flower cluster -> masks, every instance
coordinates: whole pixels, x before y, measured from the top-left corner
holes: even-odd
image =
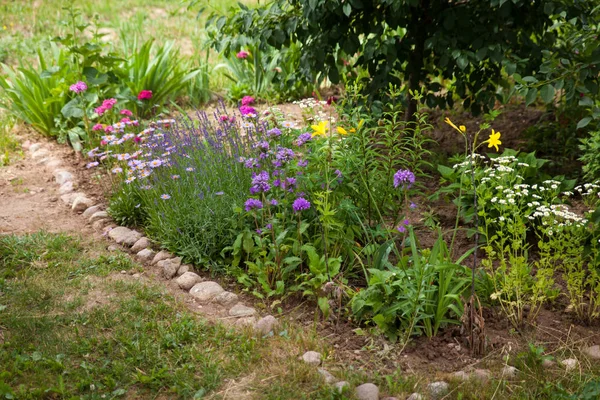
[[[95,108],[95,112],[100,116],[104,114],[107,111],[113,108],[113,107],[117,102],[117,100],[113,98],[109,98],[104,100],[101,106]]]
[[[70,90],[75,93],[78,94],[85,92],[88,88],[87,84],[86,83],[82,81],[78,81],[78,82],[70,86]]]

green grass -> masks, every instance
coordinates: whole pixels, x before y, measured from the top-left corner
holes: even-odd
[[[1,110],[0,110],[0,167],[10,164],[12,159],[14,159],[18,154],[19,144],[16,139],[12,134],[11,131],[13,127],[13,119]]]

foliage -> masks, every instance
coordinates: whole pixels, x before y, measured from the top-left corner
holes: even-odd
[[[468,270],[460,264],[464,256],[456,263],[452,262],[448,247],[440,233],[432,249],[422,250],[417,249],[416,237],[413,228],[409,226],[409,235],[408,239],[410,248],[401,258],[397,266],[392,266],[388,259],[390,252],[386,251],[383,262],[386,269],[369,269],[370,276],[367,288],[359,292],[352,300],[352,311],[361,320],[372,320],[390,340],[395,341],[399,339],[405,344],[411,336],[425,334],[429,337],[436,335],[440,327],[449,324],[458,324],[463,311],[462,296],[470,281]],[[385,246],[392,247],[394,243],[386,243]]]
[[[557,15],[564,12],[565,18],[584,16],[590,11],[591,6],[585,2],[548,1],[544,2],[490,0],[479,2],[440,2],[409,0],[399,0],[376,3],[357,1],[293,0],[278,0],[260,7],[250,9],[244,6],[230,16],[216,19],[216,27],[231,37],[237,36],[258,38],[263,46],[287,47],[291,42],[303,42],[303,51],[300,63],[302,73],[309,78],[322,73],[334,83],[340,82],[340,67],[345,68],[342,60],[347,60],[358,54],[354,67],[363,68],[369,72],[367,91],[376,95],[391,82],[397,85],[406,82],[406,95],[410,98],[408,90],[419,91],[423,84],[426,89],[425,103],[430,107],[453,105],[455,94],[463,100],[463,106],[476,113],[491,108],[498,97],[497,89],[504,81],[504,75],[528,74],[541,64],[540,52],[545,49],[552,49],[556,38],[556,32],[549,30]],[[454,80],[444,96],[439,94],[443,80]],[[411,117],[416,110],[416,102],[410,100],[407,114]]]
[[[583,162],[582,170],[584,174],[584,178],[589,182],[600,180],[600,130],[596,131],[590,132],[590,136],[581,140],[581,144],[579,146],[580,154],[579,161]]]

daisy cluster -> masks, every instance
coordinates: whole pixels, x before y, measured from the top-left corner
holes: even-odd
[[[328,120],[335,123],[335,118],[330,116],[326,109],[328,105],[327,101],[322,101],[312,98],[307,98],[292,102],[296,105],[301,109],[304,118],[307,121],[321,121]]]

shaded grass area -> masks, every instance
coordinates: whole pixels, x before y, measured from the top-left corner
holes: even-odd
[[[300,341],[289,338],[262,339],[201,320],[159,286],[143,282],[122,271],[133,272],[141,268],[124,255],[87,249],[79,240],[63,235],[38,233],[25,236],[8,236],[0,238],[0,398],[36,399],[41,398],[82,398],[86,399],[125,398],[221,398],[225,391],[238,390],[245,395],[238,398],[336,398],[335,394],[321,382],[315,370],[299,362],[296,358]],[[270,351],[271,342],[283,346],[283,351]],[[229,382],[245,382],[243,389]]]

